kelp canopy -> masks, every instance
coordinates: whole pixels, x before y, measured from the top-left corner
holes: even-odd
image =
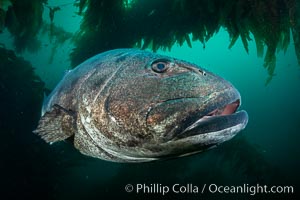
[[[26,49],[33,51],[37,50],[40,44],[36,37],[42,25],[42,21],[43,5],[47,0],[24,0],[20,1],[14,0],[9,1],[7,0],[0,0],[0,13],[2,12],[4,14],[0,15],[0,22],[2,27],[6,27],[13,36],[14,38],[14,44],[18,52],[22,51]],[[7,11],[4,10],[3,6],[7,6]]]
[[[6,27],[13,37],[14,46],[16,51],[20,53],[26,50],[33,52],[39,50],[41,46],[41,42],[39,39],[39,34],[49,32],[49,36],[50,42],[54,44],[55,47],[57,47],[58,43],[61,44],[72,37],[72,34],[65,31],[61,27],[56,27],[53,23],[54,14],[58,8],[54,8],[47,6],[47,0],[0,0],[0,35]],[[46,23],[42,18],[45,8],[50,9],[49,16],[51,20],[51,24]],[[59,28],[59,32],[57,31]]]
[[[281,50],[285,51],[290,43],[292,34],[299,65],[300,63],[300,0],[173,0],[72,0],[79,10],[78,14],[83,16],[80,29],[74,38],[75,48],[71,54],[71,59],[73,67],[90,57],[96,54],[110,49],[131,47],[150,48],[154,51],[159,49],[168,50],[176,43],[182,45],[185,41],[192,48],[192,41],[199,41],[204,45],[221,27],[228,31],[231,40],[228,45],[230,49],[240,37],[246,50],[248,53],[248,42],[254,40],[256,44],[258,57],[265,55],[265,65],[271,78],[274,73],[276,58],[276,51]],[[45,8],[49,11],[51,21],[50,34],[56,33],[53,28],[55,13],[63,8],[63,6],[47,6],[47,0],[0,0],[0,34],[6,27],[14,38],[16,50],[20,52],[25,49],[36,50],[40,42],[35,38],[43,27],[42,15]],[[69,33],[68,37],[73,37]]]
[[[230,49],[240,37],[247,52],[248,52],[248,42],[254,39],[257,47],[257,55],[261,57],[264,53],[264,46],[266,46],[265,61],[265,65],[271,77],[274,73],[276,59],[275,55],[277,50],[286,50],[291,40],[290,35],[291,30],[294,39],[297,56],[300,65],[300,1],[292,0],[179,0],[81,0],[77,5],[84,16],[81,27],[76,39],[76,47],[71,55],[71,58],[73,66],[77,65],[90,56],[109,49],[129,47],[151,48],[154,52],[160,48],[164,50],[169,49],[176,43],[182,45],[185,41],[192,48],[191,41],[200,41],[205,47],[205,43],[222,27],[228,31],[231,39],[229,46]]]

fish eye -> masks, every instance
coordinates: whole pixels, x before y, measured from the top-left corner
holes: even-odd
[[[166,71],[167,71],[167,70],[169,67],[169,62],[166,60],[165,60],[159,59],[161,60],[157,60],[151,63],[151,66],[152,70],[158,73],[162,73]]]

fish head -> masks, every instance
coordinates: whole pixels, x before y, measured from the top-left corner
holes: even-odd
[[[105,99],[105,107],[107,118],[110,122],[112,129],[110,133],[117,145],[111,148],[118,156],[122,155],[126,159],[132,161],[148,161],[172,157],[177,157],[191,154],[203,151],[226,141],[232,138],[240,131],[245,128],[248,121],[248,117],[245,111],[237,111],[241,103],[241,97],[238,91],[232,84],[220,77],[194,64],[184,61],[144,51],[139,51],[132,53],[127,53],[125,58],[123,57],[121,63],[122,69],[115,78],[115,82]]]

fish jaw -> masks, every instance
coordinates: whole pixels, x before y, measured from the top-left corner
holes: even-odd
[[[174,110],[182,108],[184,106],[188,107],[188,104],[193,105],[189,106],[194,109],[196,104],[198,105],[198,109],[189,111],[191,113],[186,113],[187,117],[179,116],[175,124],[182,124],[181,128],[177,126],[168,133],[160,137],[163,142],[153,145],[147,145],[147,149],[154,152],[153,157],[160,158],[180,157],[204,151],[218,145],[231,139],[235,136],[242,130],[245,128],[248,122],[248,115],[246,111],[237,111],[241,104],[241,98],[239,92],[233,87],[228,87],[227,89],[213,93],[210,98],[204,99],[203,97],[195,98],[186,98],[170,100],[161,104],[159,104],[157,110],[161,110],[162,107],[166,107],[170,110],[172,104]],[[148,120],[156,114],[155,107],[152,113],[150,112]]]

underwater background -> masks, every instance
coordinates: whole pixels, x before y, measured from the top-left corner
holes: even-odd
[[[157,53],[167,55],[195,63],[231,82],[240,91],[242,98],[242,108],[249,113],[249,122],[246,128],[230,141],[203,153],[187,157],[158,162],[135,164],[121,164],[108,162],[81,155],[70,143],[65,142],[49,145],[32,133],[37,124],[44,95],[49,93],[64,75],[65,71],[73,68],[77,60],[70,58],[70,54],[77,58],[86,56],[92,48],[81,46],[85,50],[73,52],[80,46],[73,35],[84,27],[80,24],[85,16],[77,14],[79,9],[73,4],[85,1],[39,1],[43,7],[42,19],[46,25],[35,37],[39,38],[39,47],[34,52],[29,49],[17,50],[16,37],[9,28],[0,29],[0,122],[0,150],[1,154],[0,169],[2,173],[0,191],[4,199],[30,199],[34,198],[53,199],[104,199],[117,197],[124,199],[158,198],[187,199],[248,199],[253,197],[249,194],[221,194],[205,192],[204,194],[169,194],[165,196],[158,194],[145,194],[127,193],[124,188],[128,184],[159,184],[171,186],[177,183],[183,185],[192,184],[198,186],[205,184],[230,185],[267,185],[294,186],[294,194],[272,194],[254,195],[258,199],[295,199],[299,186],[300,150],[299,146],[300,136],[300,69],[292,31],[288,31],[290,40],[285,51],[276,51],[276,66],[270,74],[265,66],[265,58],[257,55],[257,47],[252,34],[248,36],[254,40],[248,42],[246,52],[244,39],[240,36],[229,50],[228,46],[233,40],[226,28],[222,27],[205,42],[205,47],[202,42],[186,40],[181,43],[175,42],[170,50],[154,49]],[[0,7],[7,11],[11,4],[7,1],[0,1]],[[55,6],[59,7],[52,20],[49,14]],[[150,16],[155,15],[155,11],[146,14]],[[149,46],[144,47],[149,51],[154,50]],[[27,9],[26,3],[20,7]],[[116,37],[124,37],[118,33]],[[27,39],[20,37],[22,41]]]

